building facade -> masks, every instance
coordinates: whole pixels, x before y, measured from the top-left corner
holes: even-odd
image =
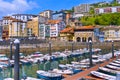
[[[51,10],[46,10],[40,13],[39,14],[39,15],[47,18],[52,19],[52,15],[53,11]]]
[[[23,20],[21,21],[26,22],[31,19],[35,17],[37,17],[37,15],[29,14],[13,14],[12,17],[16,19]]]
[[[58,20],[49,20],[48,23],[50,26],[50,39],[56,40],[59,36],[60,31],[64,29],[66,25],[65,25],[64,21]]]
[[[73,41],[74,37],[74,29],[75,28],[69,27],[67,28],[66,28],[60,31],[60,40],[65,41]]]
[[[66,20],[66,14],[64,10],[60,10],[62,11],[56,11],[51,15],[53,16],[52,19],[55,20],[61,20],[65,22]]]
[[[10,38],[23,37],[24,33],[23,35],[22,26],[23,22],[20,20],[15,19],[15,21],[14,19],[10,25],[9,23],[9,32],[8,30],[9,34],[9,38]]]
[[[74,33],[74,41],[79,42],[89,42],[91,40],[94,42],[96,42],[94,34],[94,27],[92,26],[81,26],[83,27],[75,28]]]
[[[104,36],[105,37],[104,41],[120,41],[120,27],[119,26],[115,27],[117,26],[108,26],[110,27],[105,27],[103,28]]]
[[[117,6],[113,7],[109,7],[99,8],[95,8],[95,12],[96,14],[109,13],[113,13],[120,12],[120,6]]]
[[[82,4],[78,6],[75,6],[74,9],[74,15],[73,16],[74,18],[78,18],[83,16],[89,13],[90,9],[90,4]]]
[[[27,33],[26,33],[28,37],[38,37],[39,35],[39,24],[38,17],[34,17],[34,18],[28,21],[27,24],[27,30],[26,28],[27,32],[26,30]]]
[[[50,25],[48,24],[40,24],[39,27],[39,35],[40,39],[49,39],[50,37]]]

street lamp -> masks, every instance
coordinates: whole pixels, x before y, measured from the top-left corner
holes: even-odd
[[[12,60],[12,46],[13,42],[11,40],[10,45],[10,60]]]
[[[114,58],[114,41],[112,41],[112,58]]]
[[[72,46],[71,50],[73,53],[74,48],[73,50],[74,44],[74,42],[72,42]]]
[[[14,42],[15,46],[15,51],[14,58],[15,56],[14,63],[15,61],[14,68],[14,80],[19,80],[19,46],[20,42],[17,38]]]
[[[51,42],[49,42],[49,55],[51,56],[52,55],[51,52]]]
[[[90,39],[89,44],[89,55],[90,67],[94,66],[93,65],[92,60],[92,41]]]

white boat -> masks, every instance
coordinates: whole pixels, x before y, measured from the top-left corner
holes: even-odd
[[[110,63],[108,63],[114,66],[120,67],[120,64],[119,64],[112,62]]]
[[[113,62],[120,64],[120,61],[114,60]]]
[[[42,80],[40,79],[29,77],[25,78],[27,79],[20,79],[23,80]],[[5,78],[7,79],[3,79],[6,80],[15,80],[12,78]]]
[[[109,80],[116,80],[116,78],[117,77],[106,74],[96,71],[91,71],[91,73],[92,75],[106,80],[106,79]]]
[[[61,74],[65,74],[70,75],[74,73],[74,72],[68,69],[65,70],[53,69],[53,72]]]
[[[15,80],[12,78],[6,78],[3,80]]]
[[[62,75],[54,72],[50,72],[41,70],[39,70],[36,72],[38,77],[42,79],[53,80],[61,80],[62,79]]]
[[[120,67],[114,66],[108,64],[108,65],[105,66],[109,68],[111,69],[120,70]]]
[[[24,59],[20,59],[20,62],[24,64],[30,64],[30,61]]]
[[[42,52],[36,52],[31,55],[32,58],[37,57],[42,57],[44,55],[40,53]]]
[[[5,54],[0,54],[0,61],[8,61],[10,59],[8,58],[7,58]]]
[[[42,80],[40,79],[29,77],[25,78],[27,79],[20,79],[23,80]]]
[[[119,71],[120,73],[120,71],[114,70],[107,68],[103,67],[99,67],[100,70],[110,73],[117,74]]]

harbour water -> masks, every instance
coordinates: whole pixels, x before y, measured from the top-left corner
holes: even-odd
[[[83,59],[88,58],[89,54],[88,56],[89,53],[87,51],[87,53],[80,55],[75,56],[75,55],[65,58],[61,58],[56,60],[43,62],[38,63],[34,64],[28,64],[20,65],[20,78],[24,77],[22,76],[27,76],[37,78],[37,76],[36,71],[39,70],[43,70],[47,71],[53,69],[58,68],[59,63],[60,64],[64,64],[68,63],[68,64],[72,62],[70,61],[79,61]],[[1,71],[0,72],[0,80],[4,80],[4,78],[9,78],[7,77],[12,78],[14,77],[14,68],[13,67],[9,67],[9,68],[4,69]]]

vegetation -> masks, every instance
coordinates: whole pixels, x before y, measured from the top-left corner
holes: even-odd
[[[114,0],[110,2],[107,2],[105,1],[92,4],[90,5],[93,6],[96,8],[107,7],[117,6],[120,6],[120,4],[116,1],[118,0]]]
[[[80,20],[83,25],[120,25],[120,13],[110,13],[106,14],[102,14],[91,16],[90,17],[86,16],[82,17]]]

